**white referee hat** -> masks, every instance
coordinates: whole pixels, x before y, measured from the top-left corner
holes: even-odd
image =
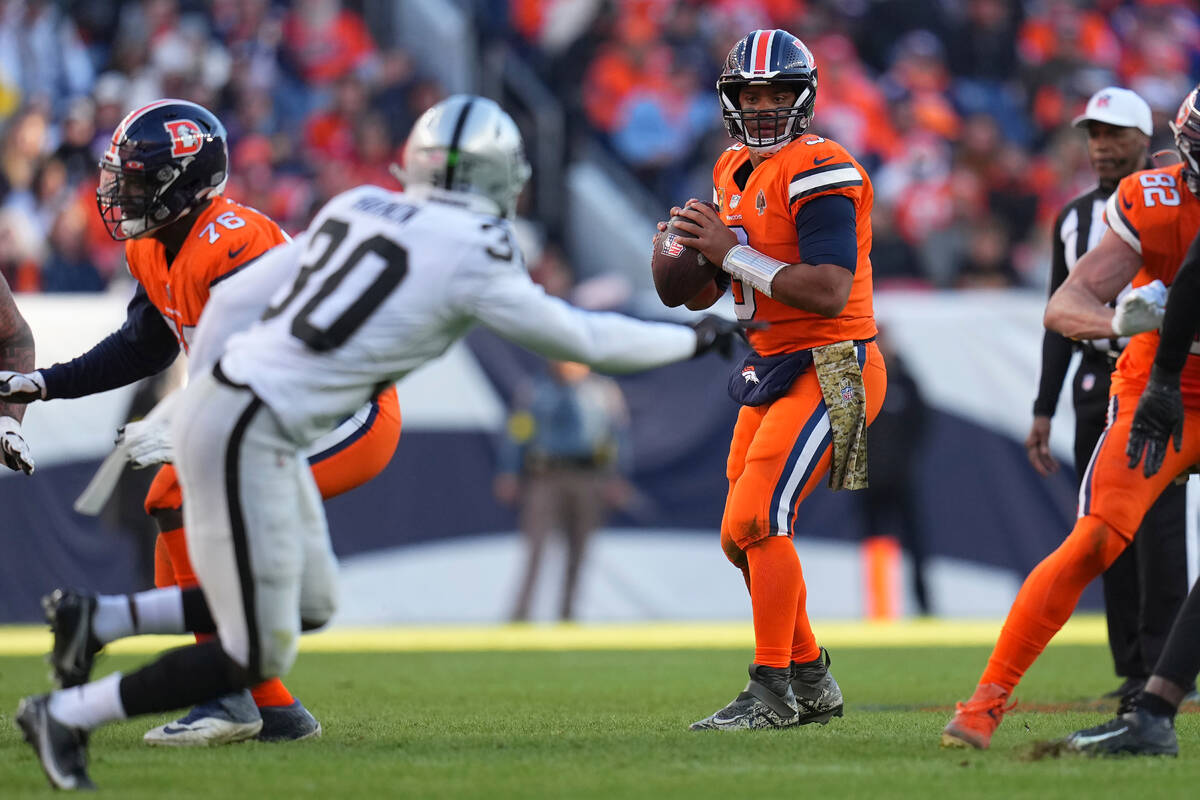
[[[1084,127],[1088,121],[1097,121],[1120,127],[1137,128],[1148,136],[1153,136],[1152,112],[1146,101],[1133,91],[1117,87],[1107,87],[1098,91],[1089,99],[1085,112],[1072,121],[1074,127]]]

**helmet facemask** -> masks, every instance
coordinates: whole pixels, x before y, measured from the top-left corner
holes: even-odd
[[[811,52],[797,37],[781,29],[753,31],[735,44],[728,55],[716,85],[724,124],[730,136],[760,156],[772,155],[807,130],[812,123],[818,82],[817,67]],[[795,98],[790,107],[745,112],[741,107],[741,92],[745,87],[783,87],[795,93]]]
[[[1185,99],[1181,105],[1174,120],[1168,123],[1173,134],[1176,146],[1185,165],[1183,175],[1189,188],[1195,195],[1200,196],[1200,87],[1196,87]]]
[[[730,136],[760,155],[769,155],[776,152],[793,139],[805,132],[812,122],[812,108],[815,97],[815,88],[809,81],[743,81],[725,80],[718,83],[723,122]],[[796,93],[796,98],[792,106],[770,109],[749,111],[741,109],[739,95],[743,86],[760,85],[782,85]]]
[[[145,174],[140,170],[125,168],[104,163],[101,170],[100,184],[97,190],[97,204],[103,221],[112,239],[121,240],[146,235],[178,219],[194,206],[171,202],[168,192],[180,175],[180,170],[167,165],[161,166],[153,177]]]

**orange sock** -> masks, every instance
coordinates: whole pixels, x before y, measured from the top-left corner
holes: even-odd
[[[167,552],[174,580],[173,584],[185,589],[194,587],[198,585],[187,550],[185,528],[179,528],[160,532],[158,540]]]
[[[296,700],[279,678],[273,678],[259,684],[251,689],[256,705],[261,707],[289,706]]]
[[[806,604],[807,592],[801,567],[797,558],[797,566],[800,571],[799,592],[791,650],[791,660],[800,663],[810,662],[818,658],[820,654],[820,650],[813,633],[807,613]]]
[[[749,567],[751,597],[756,645],[754,663],[774,667],[786,667],[790,665],[798,595],[802,592],[803,581],[798,557],[791,540],[782,536],[772,536],[745,549]]]
[[[1060,546],[1035,567],[1024,582],[1015,600],[979,684],[995,683],[1011,692],[1054,635],[1069,618],[1087,584],[1103,573],[1128,545],[1128,541],[1095,516],[1087,516],[1078,520],[1073,530]]]

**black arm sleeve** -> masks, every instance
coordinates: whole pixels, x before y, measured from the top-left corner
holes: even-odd
[[[1053,416],[1071,358],[1073,346],[1069,339],[1054,331],[1046,330],[1043,337],[1041,371],[1037,396],[1034,403],[1033,412],[1035,416]],[[1065,255],[1065,245],[1059,233],[1066,211],[1055,220],[1052,239],[1053,244],[1052,265],[1048,296],[1052,296],[1066,279],[1068,274]]]
[[[46,384],[46,399],[80,397],[124,386],[162,371],[174,361],[179,351],[178,342],[159,312],[150,301],[143,287],[139,285],[127,309],[127,319],[120,329],[107,337],[85,353],[65,363],[58,363],[41,371]]]
[[[1182,371],[1196,335],[1200,316],[1197,312],[1200,307],[1200,233],[1190,246],[1170,288],[1162,327],[1160,340],[1154,364],[1161,371],[1177,374]]]
[[[858,253],[856,219],[856,211],[853,200],[843,195],[821,195],[802,205],[796,214],[795,221],[800,255],[803,262],[811,265],[832,264],[846,268],[852,273],[856,271]]]

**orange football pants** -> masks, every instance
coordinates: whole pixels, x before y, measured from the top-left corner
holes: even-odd
[[[827,475],[833,451],[828,413],[814,367],[802,374],[784,396],[765,406],[741,408],[734,431],[727,466],[729,487],[721,528],[721,544],[728,559],[743,572],[752,600],[756,640],[755,663],[782,668],[792,661],[806,662],[817,658],[819,651],[807,619],[805,586],[798,557],[790,539],[796,532],[800,504]],[[864,384],[868,425],[875,419],[882,405],[886,389],[886,367],[876,342],[857,346]]]
[[[1142,385],[1123,386],[1110,397],[1109,424],[1097,444],[1080,486],[1077,522],[1063,543],[1032,570],[1018,593],[980,682],[998,684],[1011,692],[1048,643],[1070,617],[1086,585],[1102,574],[1131,542],[1144,516],[1170,482],[1200,460],[1200,409],[1186,408],[1182,448],[1178,453],[1169,443],[1161,469],[1149,479],[1144,476],[1141,465],[1129,469],[1126,448]]]
[[[346,444],[317,455],[311,463],[312,471],[322,498],[329,499],[365,483],[380,473],[393,457],[400,436],[401,416],[395,386],[376,397],[375,413],[365,426],[349,437]],[[160,531],[155,546],[155,585],[160,588],[177,585],[185,589],[198,585],[187,550],[183,519],[183,500],[175,469],[172,464],[164,464],[155,476],[144,503],[146,512],[155,519]],[[258,706],[289,705],[294,699],[279,680],[274,678],[251,689]]]

